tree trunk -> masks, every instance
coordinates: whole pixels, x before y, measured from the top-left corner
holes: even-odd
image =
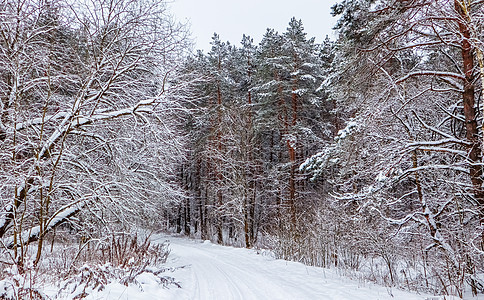
[[[484,193],[482,187],[482,169],[481,165],[482,160],[481,147],[479,136],[475,103],[474,71],[475,51],[474,47],[470,44],[471,32],[468,26],[464,21],[466,17],[465,11],[458,0],[454,0],[456,10],[462,18],[459,22],[459,31],[463,38],[461,43],[463,63],[463,70],[465,77],[463,84],[464,91],[462,92],[464,112],[466,123],[466,139],[470,142],[468,158],[470,161],[470,177],[473,187],[473,191],[475,199],[478,205],[478,209],[481,232],[481,248],[484,248]]]
[[[250,225],[249,206],[248,200],[249,199],[245,198],[244,205],[244,230],[245,244],[246,248],[251,248],[251,240],[249,232],[250,232]]]
[[[217,218],[216,225],[217,223],[217,241],[219,244],[223,244],[223,217],[219,215]],[[221,208],[222,206],[222,193],[220,190],[217,192],[218,202],[218,207]]]
[[[217,132],[217,144],[218,154],[221,155],[222,151],[222,95],[221,91],[220,82],[218,82],[217,85]],[[217,201],[217,206],[220,210],[223,204],[222,183],[223,176],[222,175],[222,161],[219,156],[217,159],[216,171]],[[221,215],[217,216],[218,220],[216,221],[217,231],[217,241],[219,244],[223,244],[223,221]],[[219,56],[218,67],[218,71],[221,72],[221,60]]]
[[[287,145],[288,149],[291,168],[290,170],[289,189],[289,201],[291,216],[291,231],[295,232],[297,225],[296,205],[295,201],[296,197],[296,158],[296,149],[295,149],[297,141],[295,137],[291,137],[291,140],[287,139]],[[293,81],[291,98],[292,102],[292,120],[291,124],[292,130],[294,133],[297,122],[298,116],[298,98],[296,92],[298,88],[298,83],[297,78],[298,77],[294,76]],[[294,57],[296,63],[297,65],[297,59],[298,58]]]
[[[296,209],[295,205],[296,191],[296,185],[295,181],[296,169],[296,155],[295,150],[293,146],[289,140],[288,139],[287,144],[289,154],[290,164],[291,164],[290,168],[289,185],[289,205],[291,216],[291,231],[294,231],[297,225]]]
[[[249,201],[250,205],[249,210],[249,214],[251,222],[251,225],[249,230],[249,234],[250,242],[252,246],[256,243],[256,219],[255,215],[256,199],[257,192],[256,194],[256,183],[254,183],[254,188],[252,194],[252,195]]]
[[[15,216],[16,209],[26,200],[27,192],[35,180],[31,177],[26,180],[25,185],[16,188],[15,198],[12,204],[9,205],[5,211],[3,219],[0,219],[0,223],[2,223],[0,226],[0,238],[2,238],[7,231],[11,222],[14,220]]]
[[[208,229],[207,231],[208,226],[207,222],[209,221],[207,220],[208,212],[207,200],[208,194],[208,188],[209,187],[205,186],[205,192],[203,196],[201,194],[200,201],[199,209],[200,219],[200,225],[201,239],[203,240],[207,240],[208,238]]]
[[[182,216],[182,207],[180,206],[178,206],[178,210],[176,222],[176,233],[180,233],[181,232]]]
[[[185,206],[184,223],[184,233],[186,236],[190,236],[191,232],[190,221],[191,223],[190,212],[190,200],[188,197],[185,202]]]

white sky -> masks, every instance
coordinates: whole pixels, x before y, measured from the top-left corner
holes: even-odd
[[[302,20],[308,38],[315,37],[317,42],[321,42],[327,35],[334,39],[332,28],[336,20],[330,16],[330,7],[339,0],[172,0],[170,10],[174,15],[176,19],[183,22],[188,20],[191,25],[191,31],[196,43],[195,49],[201,49],[206,52],[210,50],[210,43],[214,32],[218,33],[222,41],[229,41],[239,47],[243,34],[251,36],[255,44],[259,43],[267,28],[272,28],[281,33],[285,31],[291,18],[295,17]]]

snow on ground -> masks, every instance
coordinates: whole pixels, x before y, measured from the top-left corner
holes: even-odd
[[[372,286],[361,286],[356,282],[342,278],[330,270],[313,267],[308,267],[300,263],[276,260],[266,256],[259,255],[253,250],[220,246],[207,242],[202,243],[179,238],[170,238],[174,263],[191,265],[191,267],[180,270],[174,277],[181,281],[183,288],[173,299],[326,299],[330,300],[343,299],[364,300],[375,299],[405,299],[409,300],[426,299],[423,296],[392,290],[394,297],[390,296],[387,288]]]
[[[128,287],[118,284],[111,284],[103,291],[91,294],[87,299],[127,299],[131,300],[168,299],[178,300],[185,299],[206,299],[211,300],[222,299],[226,300],[231,299],[275,299],[370,300],[398,299],[407,300],[436,300],[441,298],[427,295],[419,295],[398,290],[378,286],[367,283],[363,284],[339,276],[335,271],[316,267],[309,267],[299,263],[277,260],[264,255],[259,255],[253,250],[243,249],[216,245],[209,242],[202,242],[176,237],[155,236],[154,241],[160,241],[169,240],[172,249],[168,263],[170,267],[181,267],[172,272],[166,272],[167,276],[174,277],[183,288],[178,288],[172,284],[168,289],[156,285],[156,280],[147,275],[139,279],[140,287],[132,284]]]

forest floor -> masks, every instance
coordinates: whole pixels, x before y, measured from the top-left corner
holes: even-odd
[[[180,288],[173,285],[162,287],[148,277],[138,280],[140,284],[125,286],[115,283],[111,283],[102,291],[91,294],[87,299],[128,299],[132,300],[165,299],[245,299],[304,299],[339,300],[343,299],[362,300],[378,300],[391,299],[414,300],[435,300],[443,298],[391,289],[364,282],[359,282],[351,280],[339,275],[336,270],[313,267],[309,267],[299,263],[277,260],[268,255],[254,250],[220,246],[213,244],[208,241],[203,242],[184,238],[159,235],[152,240],[162,242],[169,239],[171,251],[167,265],[173,267],[173,271],[167,271],[166,275],[174,278],[179,284]]]

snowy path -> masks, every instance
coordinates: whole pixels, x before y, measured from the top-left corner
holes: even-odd
[[[408,293],[393,289],[391,297],[386,288],[368,284],[361,286],[356,282],[340,277],[333,271],[325,269],[305,266],[298,263],[276,260],[257,254],[250,250],[219,246],[207,242],[203,243],[186,239],[173,237],[159,239],[169,239],[172,251],[170,265],[175,266],[187,265],[187,267],[178,270],[171,274],[182,285],[182,289],[170,288],[160,299],[256,299],[304,299],[339,300],[343,299],[362,300],[394,299],[415,300],[424,300],[425,296]]]
[[[125,286],[115,282],[109,284],[101,291],[94,292],[85,299],[92,300],[108,299],[127,300],[215,300],[219,299],[228,300],[294,300],[298,299],[319,300],[408,300],[442,299],[441,298],[414,294],[394,289],[390,290],[386,288],[367,283],[359,283],[340,276],[333,270],[306,266],[299,263],[276,260],[263,255],[259,255],[253,250],[219,246],[208,242],[203,242],[176,237],[169,237],[161,235],[151,238],[155,242],[170,241],[171,252],[166,266],[178,268],[174,271],[162,273],[167,276],[173,277],[183,288],[178,288],[172,285],[168,289],[158,285],[156,280],[150,275],[141,276],[137,278],[139,285],[133,285]]]

